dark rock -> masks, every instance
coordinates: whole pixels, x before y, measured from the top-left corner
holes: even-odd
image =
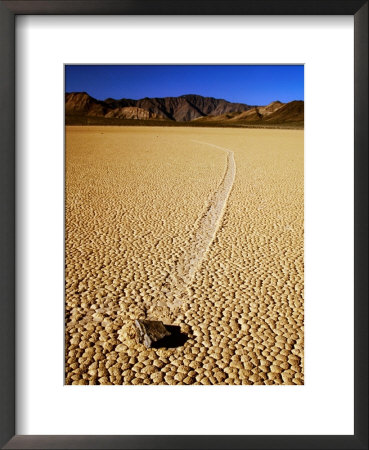
[[[137,332],[137,336],[138,342],[144,345],[148,348],[152,347],[153,343],[157,342],[167,336],[170,336],[171,334],[167,329],[164,324],[160,321],[142,320],[135,320],[135,325]]]

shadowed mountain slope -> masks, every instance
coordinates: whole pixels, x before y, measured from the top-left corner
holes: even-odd
[[[304,101],[293,101],[283,105],[279,108],[265,117],[265,121],[272,122],[293,122],[304,121]]]
[[[197,119],[197,122],[227,124],[258,124],[262,125],[275,124],[284,124],[293,123],[294,125],[303,126],[304,120],[304,101],[294,101],[284,104],[278,101],[275,101],[266,106],[257,106],[241,113],[225,114],[217,116],[213,115]]]
[[[222,99],[217,99],[210,97],[204,97],[197,95],[185,95],[177,97],[151,98],[144,98],[139,100],[125,99],[117,100],[110,98],[103,101],[94,99],[85,92],[72,92],[65,95],[65,111],[67,116],[71,116],[75,115],[82,116],[108,117],[138,119],[162,119],[185,122],[209,115],[220,115],[228,113],[246,111],[252,108],[252,106],[240,103],[232,103]]]

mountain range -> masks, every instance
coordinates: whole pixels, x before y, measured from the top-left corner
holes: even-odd
[[[103,100],[97,100],[85,92],[72,92],[65,94],[65,109],[66,119],[74,119],[74,123],[80,118],[100,118],[120,120],[135,120],[151,122],[185,122],[189,125],[200,126],[216,125],[227,126],[287,124],[303,125],[304,117],[304,101],[294,101],[287,103],[275,101],[266,106],[254,106],[241,103],[234,103],[219,99],[192,94],[184,95],[178,97],[146,98],[136,100],[123,98],[118,100],[110,98]]]

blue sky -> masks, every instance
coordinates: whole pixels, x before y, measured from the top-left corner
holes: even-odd
[[[285,102],[304,99],[304,65],[66,65],[65,70],[65,84],[66,92],[84,91],[93,97],[102,100],[109,97],[117,99],[124,98],[138,99],[146,97],[156,97],[177,96],[187,94],[193,94],[224,99],[233,102],[239,102],[254,105],[265,105],[273,101],[278,100]]]

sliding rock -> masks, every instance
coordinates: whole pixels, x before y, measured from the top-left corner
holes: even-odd
[[[170,336],[171,334],[166,328],[164,324],[160,321],[142,320],[135,320],[135,326],[136,326],[138,342],[145,345],[149,349],[152,345],[152,344],[162,339],[166,336]]]

